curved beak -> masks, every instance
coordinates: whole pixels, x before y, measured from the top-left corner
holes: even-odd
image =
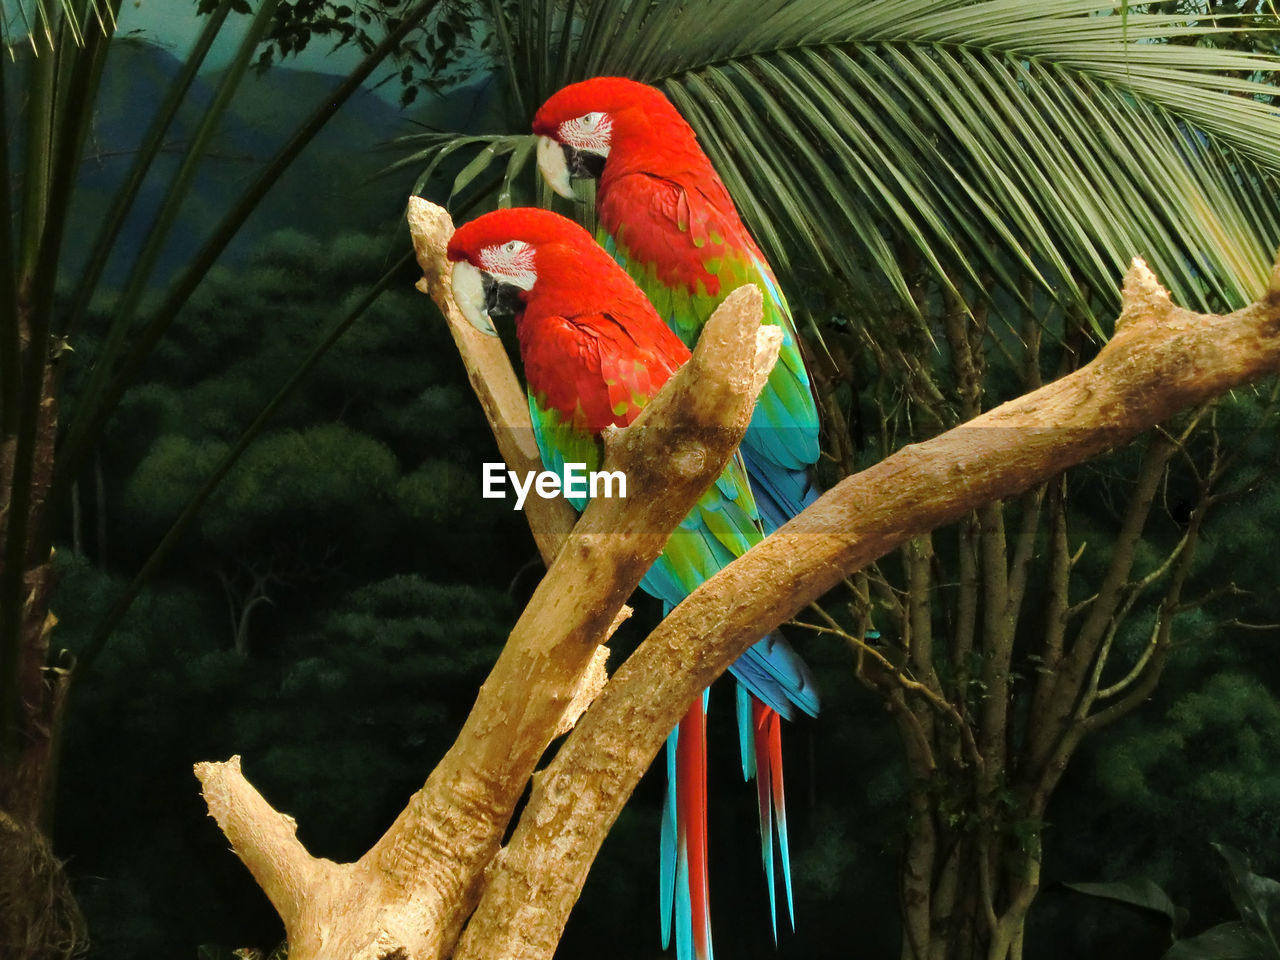
[[[550,187],[558,194],[567,199],[574,199],[575,195],[572,185],[569,158],[570,148],[545,135],[538,138],[536,154],[538,167]]]
[[[468,262],[460,261],[455,264],[451,273],[453,296],[455,302],[464,316],[473,327],[483,333],[497,337],[498,333],[489,313],[490,288],[495,285],[492,278]]]

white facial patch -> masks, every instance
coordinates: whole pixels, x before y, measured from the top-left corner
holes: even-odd
[[[546,136],[539,136],[536,155],[539,170],[550,187],[559,195],[568,199],[574,199],[575,196],[571,181],[571,177],[562,146],[558,141]]]
[[[479,257],[481,268],[500,283],[512,285],[526,291],[532,289],[537,277],[534,262],[534,249],[530,244],[517,240],[513,240],[506,243],[487,247],[480,251]]]
[[[607,157],[611,146],[612,121],[608,114],[596,111],[562,123],[557,131],[558,139],[563,143],[577,150]]]
[[[479,331],[496,336],[497,331],[488,313],[482,273],[476,267],[465,261],[460,261],[454,265],[451,276],[453,296],[455,302],[469,323]]]

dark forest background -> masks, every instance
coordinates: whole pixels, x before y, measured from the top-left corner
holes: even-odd
[[[503,502],[480,499],[480,463],[499,458],[443,324],[410,269],[340,341],[249,449],[123,622],[78,690],[65,732],[54,837],[89,925],[95,958],[226,957],[237,947],[273,948],[283,936],[273,911],[204,811],[191,765],[241,753],[248,778],[300,824],[300,837],[316,856],[354,859],[378,837],[447,747],[542,568],[522,518]],[[291,369],[355,296],[404,251],[401,211],[416,171],[377,175],[397,154],[377,146],[423,126],[479,130],[499,104],[495,83],[482,76],[405,111],[370,93],[358,94],[276,188],[187,307],[126,396],[58,522],[55,645],[76,651],[198,485]],[[1055,798],[1046,835],[1044,892],[1031,914],[1028,957],[1159,957],[1169,945],[1162,921],[1067,889],[1062,882],[1151,877],[1190,911],[1192,931],[1235,916],[1213,841],[1245,849],[1261,874],[1280,875],[1280,672],[1276,632],[1237,629],[1231,622],[1280,623],[1274,539],[1280,527],[1280,489],[1273,473],[1209,521],[1199,570],[1228,569],[1242,596],[1192,614],[1164,681],[1148,705],[1084,747]],[[899,948],[895,885],[905,781],[895,734],[878,702],[854,680],[852,653],[833,639],[796,636],[822,684],[823,716],[788,726],[785,738],[798,928],[771,944],[758,858],[753,792],[740,781],[729,688],[713,690],[712,879],[716,945],[722,956],[889,957]],[[608,839],[566,933],[560,956],[657,957],[657,843],[661,785],[651,774]],[[273,148],[293,103],[313,102],[335,78],[276,66],[248,80],[224,124],[165,257],[180,266],[247,168]],[[116,187],[147,117],[178,64],[165,50],[123,39],[109,61],[75,204],[89,224]],[[1110,485],[1123,452],[1081,471],[1073,482],[1103,528],[1114,513]],[[116,294],[106,291],[68,362],[74,399],[77,355],[91,356]],[[616,643],[619,659],[655,620],[643,601]],[[1220,405],[1224,436],[1260,401],[1247,391]],[[451,178],[431,180],[422,193],[443,202]],[[816,315],[837,310],[815,289],[808,305]],[[1180,507],[1174,490],[1161,507],[1176,526]],[[1260,444],[1256,462],[1265,466],[1275,447]],[[118,285],[126,263],[106,275]]]

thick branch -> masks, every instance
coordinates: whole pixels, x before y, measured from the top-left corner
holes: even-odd
[[[256,789],[243,778],[239,755],[226,761],[197,763],[194,767],[211,815],[289,928],[297,918],[303,903],[330,873],[339,869],[332,861],[312,857],[296,837],[297,826],[293,818],[275,811]]]
[[[460,960],[490,957],[549,958],[601,842],[642,773],[689,702],[752,643],[859,568],[907,540],[956,519],[986,503],[1026,490],[1186,409],[1245,382],[1280,371],[1280,300],[1276,275],[1265,299],[1229,316],[1204,316],[1174,307],[1142,262],[1136,260],[1125,281],[1125,306],[1114,338],[1088,366],[925,443],[910,446],[835,487],[807,510],[711,579],[668,616],[617,673],[537,783],[529,804],[455,955]]]
[[[709,321],[692,358],[671,379],[631,426],[606,436],[605,470],[621,470],[627,477],[627,498],[595,498],[571,532],[512,632],[455,743],[383,838],[356,864],[343,868],[349,890],[367,890],[352,903],[348,891],[336,895],[345,906],[345,919],[334,928],[314,916],[332,916],[333,897],[309,898],[292,924],[285,915],[292,955],[299,960],[395,955],[400,949],[407,960],[447,956],[479,895],[485,869],[496,852],[510,815],[544,750],[573,709],[585,675],[625,600],[664,547],[667,537],[723,469],[745,432],[756,398],[776,358],[782,337],[776,328],[761,327],[761,292],[751,285],[731,294]],[[280,834],[255,828],[241,830],[232,838],[238,854],[251,866],[266,864],[259,881],[279,885],[269,866],[280,859]],[[264,801],[242,818],[250,823],[280,818]],[[288,852],[287,860],[307,856],[300,849]],[[288,896],[277,905],[288,909]]]

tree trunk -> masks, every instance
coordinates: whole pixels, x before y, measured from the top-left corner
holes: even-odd
[[[53,369],[46,362],[41,369],[41,395],[28,454],[21,454],[19,430],[7,435],[0,458],[0,568],[20,557],[19,617],[6,616],[6,624],[17,624],[16,644],[6,644],[10,675],[1,708],[6,711],[3,742],[0,746],[0,955],[21,960],[76,956],[85,945],[83,923],[59,862],[53,857],[48,836],[51,825],[54,781],[54,750],[67,671],[48,665],[50,632],[56,620],[49,607],[55,584],[51,560],[48,492],[50,488],[57,424]],[[34,368],[26,342],[21,360],[24,370]],[[22,523],[15,523],[15,508],[24,514]]]
[[[1033,487],[1016,499],[987,503],[960,520],[955,535],[922,535],[900,547],[897,568],[871,571],[877,614],[886,620],[878,648],[868,648],[862,640],[869,623],[850,632],[827,615],[823,632],[843,633],[853,648],[858,679],[883,700],[896,725],[911,778],[904,811],[899,889],[903,918],[900,960],[1021,960],[1028,912],[1040,888],[1042,838],[1048,801],[1083,737],[1138,705],[1159,678],[1205,516],[1229,468],[1210,441],[1207,462],[1192,468],[1200,492],[1182,537],[1152,569],[1143,569],[1139,554],[1156,555],[1151,541],[1143,542],[1151,512],[1171,469],[1198,456],[1188,443],[1205,420],[1203,408],[1146,439],[1128,485],[1128,499],[1112,533],[1070,553],[1070,488],[1063,475]],[[934,405],[931,420],[977,425],[985,400],[982,318],[945,317],[955,395],[949,408]],[[1164,592],[1146,603],[1157,608],[1157,626],[1144,653],[1112,664],[1114,639],[1148,588],[1159,584]],[[1023,331],[1027,349],[1019,374],[1027,391],[1041,390],[1038,328],[1033,322]],[[1085,548],[1103,550],[1096,583],[1072,573]],[[1076,351],[1065,350],[1060,375],[1074,368]],[[1109,350],[1133,333],[1122,324]],[[882,412],[881,434],[893,426]]]

